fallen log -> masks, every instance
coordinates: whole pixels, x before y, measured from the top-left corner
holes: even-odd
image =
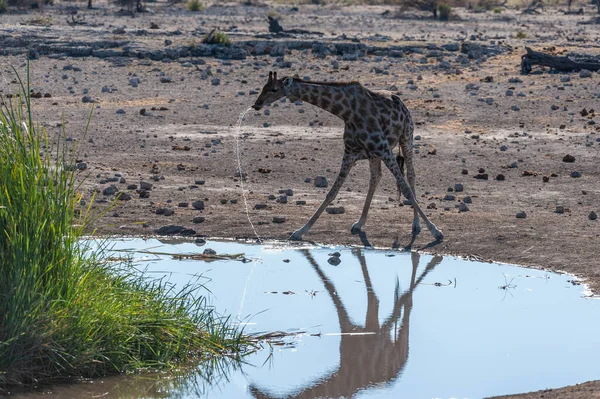
[[[567,56],[554,56],[541,52],[535,51],[528,47],[525,47],[527,53],[521,57],[521,74],[527,74],[531,72],[533,65],[540,65],[549,67],[561,71],[570,71],[586,69],[592,71],[596,71],[600,70],[600,62],[593,60],[586,60],[582,62],[573,61]]]

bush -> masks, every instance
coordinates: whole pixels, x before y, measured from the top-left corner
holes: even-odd
[[[203,38],[202,42],[206,44],[218,44],[228,46],[230,46],[232,43],[228,35],[223,32],[214,29]]]
[[[2,13],[6,12],[8,8],[8,4],[7,0],[0,0],[0,13]]]
[[[502,10],[504,9],[497,7],[493,9],[493,12],[496,14],[500,14],[504,11]]]
[[[186,3],[185,7],[188,11],[195,12],[204,11],[205,7],[199,0],[188,0]]]
[[[94,221],[90,212],[92,200],[83,208],[75,177],[73,148],[66,148],[64,139],[59,138],[53,146],[43,130],[33,123],[29,84],[21,86],[21,93],[5,100],[0,112],[0,186],[0,395],[4,387],[15,384],[38,384],[67,378],[99,376],[144,368],[171,367],[193,363],[217,354],[239,354],[245,347],[241,332],[231,328],[207,307],[197,285],[176,290],[166,282],[147,279],[127,263],[115,263],[109,260],[102,248],[93,249],[82,240],[83,231]]]
[[[516,35],[515,33],[515,38],[518,39],[524,39],[528,37],[528,36],[525,32],[521,31],[517,31]]]
[[[443,3],[439,3],[437,6],[438,14],[438,19],[441,21],[447,21],[450,19],[451,11],[451,6],[447,4]]]

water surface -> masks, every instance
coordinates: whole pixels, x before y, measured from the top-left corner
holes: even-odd
[[[153,277],[165,276],[174,284],[185,284],[201,275],[210,290],[211,303],[222,313],[229,314],[250,333],[280,331],[290,334],[282,343],[249,356],[244,365],[218,364],[222,372],[213,372],[210,385],[205,376],[176,376],[160,373],[101,379],[90,382],[44,390],[47,397],[197,398],[450,398],[475,398],[558,387],[600,378],[597,360],[600,356],[600,301],[583,298],[583,286],[573,284],[570,276],[506,265],[481,263],[454,258],[393,251],[313,247],[304,248],[275,245],[263,246],[211,241],[200,247],[192,243],[135,239],[114,242],[114,249],[132,256],[137,266]],[[200,253],[206,248],[212,248],[220,254],[244,253],[250,262],[177,260],[163,253]],[[341,263],[335,267],[327,261],[334,251],[339,251]]]

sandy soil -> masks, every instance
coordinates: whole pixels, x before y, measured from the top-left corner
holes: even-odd
[[[130,19],[111,6],[97,4],[98,9],[76,11],[85,18],[80,25],[68,25],[73,5],[62,4],[34,13],[14,13],[0,17],[0,42],[15,47],[0,57],[0,95],[16,91],[14,68],[23,73],[27,47],[39,48],[39,57],[31,62],[32,90],[52,97],[33,99],[35,116],[55,138],[64,125],[67,145],[76,144],[78,161],[87,168],[78,172],[83,183],[80,190],[87,202],[97,192],[93,210],[104,213],[95,234],[124,235],[153,235],[159,227],[177,224],[194,230],[198,236],[256,239],[250,220],[260,238],[285,240],[311,216],[327,192],[305,179],[324,175],[331,184],[338,172],[342,151],[342,121],[309,104],[278,103],[263,112],[249,111],[240,131],[236,127],[240,113],[252,105],[270,70],[278,70],[281,76],[298,74],[313,80],[358,81],[374,89],[390,89],[400,94],[416,120],[416,164],[418,197],[428,216],[446,234],[443,242],[427,248],[432,236],[424,228],[413,249],[574,273],[597,293],[600,286],[599,250],[600,221],[589,219],[590,212],[600,213],[600,174],[597,164],[600,142],[596,112],[600,112],[600,74],[584,77],[535,68],[533,75],[518,74],[523,47],[600,55],[600,34],[597,26],[577,24],[591,19],[592,7],[582,16],[565,15],[557,8],[538,15],[523,15],[515,9],[498,14],[458,10],[459,20],[443,24],[418,16],[397,18],[393,7],[287,5],[245,6],[227,4],[196,13],[158,3],[148,3],[151,11]],[[58,45],[110,42],[115,51],[133,48],[164,51],[179,46],[197,46],[212,27],[227,31],[234,43],[253,53],[260,44],[268,50],[237,61],[209,57],[180,57],[169,62],[121,56],[71,57],[55,53]],[[349,228],[360,216],[368,183],[368,163],[356,165],[333,205],[345,207],[345,214],[323,214],[305,239],[322,243],[362,245]],[[400,245],[409,243],[412,210],[398,201],[392,175],[385,172],[364,229],[373,246],[390,247],[397,236]],[[379,48],[380,53],[318,56],[310,45],[303,50],[286,49],[290,40],[324,43],[362,43]],[[600,396],[600,384],[596,383],[518,396],[529,398],[587,398]],[[276,13],[284,27],[320,31],[325,36],[268,37],[265,14]],[[458,50],[466,42],[501,50],[496,56],[470,57]],[[102,195],[111,184],[132,198],[107,208],[116,195]],[[249,209],[247,214],[237,169],[238,145]],[[385,48],[402,47],[402,57],[391,57]],[[460,212],[457,205],[469,195],[468,212]],[[278,200],[286,188],[294,191],[285,204]],[[153,184],[140,199],[141,181]],[[193,201],[204,200],[204,210],[194,210]],[[465,187],[463,192],[448,192],[459,182]],[[93,114],[87,134],[84,128],[92,108]],[[156,214],[165,208],[173,210],[173,215]],[[488,180],[474,178],[478,173],[488,173]],[[46,55],[43,43],[55,43]],[[562,162],[566,154],[574,156],[574,162]],[[458,45],[450,51],[441,48],[449,43]],[[266,204],[266,209],[254,209],[255,204]],[[516,40],[517,31],[528,37]],[[88,94],[94,103],[81,101]],[[286,221],[274,224],[276,215]],[[18,36],[27,42],[14,44]],[[527,218],[515,217],[523,210]],[[456,199],[443,200],[448,193]]]

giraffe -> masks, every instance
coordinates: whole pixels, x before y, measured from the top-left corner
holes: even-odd
[[[364,234],[362,231],[374,193],[381,177],[381,161],[389,169],[395,178],[398,191],[412,203],[414,212],[411,240],[407,247],[412,246],[421,229],[420,222],[421,217],[437,243],[443,239],[443,234],[427,217],[417,202],[415,192],[415,175],[412,149],[414,125],[409,111],[398,96],[385,91],[370,91],[357,82],[335,83],[306,81],[296,77],[277,78],[277,73],[270,72],[267,82],[253,106],[254,110],[259,110],[264,106],[285,97],[293,101],[301,100],[310,103],[335,115],[345,122],[344,137],[344,153],[339,173],[322,203],[306,224],[291,235],[290,240],[300,240],[310,229],[325,209],[336,197],[351,168],[360,160],[368,160],[370,167],[370,178],[368,191],[360,218],[351,228],[351,234]],[[402,155],[395,156],[393,150],[399,144]],[[406,166],[407,185],[403,171],[403,162]]]
[[[325,398],[352,398],[369,387],[380,386],[400,379],[409,359],[409,346],[411,314],[413,307],[413,294],[428,274],[436,268],[444,259],[440,256],[434,256],[427,264],[424,270],[417,277],[417,271],[420,261],[420,253],[411,252],[412,271],[409,289],[401,293],[398,278],[396,282],[392,312],[380,323],[379,305],[380,301],[373,288],[364,254],[361,250],[356,249],[352,251],[358,259],[362,271],[367,300],[366,314],[363,325],[353,322],[333,282],[329,279],[307,249],[301,251],[320,278],[337,311],[341,334],[339,349],[339,364],[337,368],[328,371],[326,375],[319,376],[304,386],[286,394],[273,395],[256,385],[250,384],[250,393],[257,399],[293,398],[298,399]],[[364,335],[354,335],[358,333],[368,333]]]

